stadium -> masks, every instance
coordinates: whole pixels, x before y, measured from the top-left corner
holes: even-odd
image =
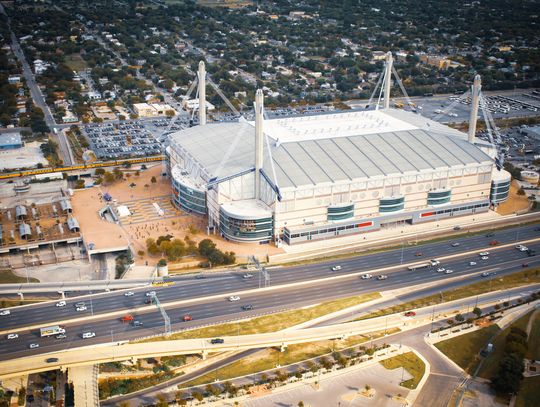
[[[489,211],[508,198],[511,174],[496,167],[496,150],[493,144],[474,137],[475,125],[467,134],[409,111],[389,107],[389,85],[385,92],[385,103],[382,109],[285,118],[266,119],[264,115],[262,90],[257,91],[255,105],[255,120],[251,122],[242,119],[238,122],[202,124],[172,134],[167,152],[173,192],[173,202],[179,209],[208,217],[208,233],[218,233],[227,239],[240,242],[270,242],[292,244],[353,234],[360,234],[384,228],[474,214]],[[477,106],[473,104],[470,123],[476,123]]]

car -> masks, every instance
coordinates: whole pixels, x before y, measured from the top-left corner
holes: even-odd
[[[195,278],[198,279],[204,279],[207,277],[203,274],[197,274]]]
[[[151,304],[152,302],[153,301],[149,298],[148,298],[144,300],[144,304]]]
[[[370,279],[374,276],[372,275],[368,273],[369,274],[364,274],[360,277],[363,279]]]
[[[39,344],[37,343],[30,343],[29,346],[30,349],[34,349],[39,347]]]
[[[496,240],[492,240],[489,244],[492,246],[495,246],[499,244],[500,243]]]
[[[441,267],[437,269],[437,272],[444,272],[446,269],[443,267]]]
[[[533,230],[535,231],[540,231],[540,227],[538,227]]]
[[[76,307],[76,311],[80,312],[88,310],[87,309],[87,307],[85,306],[79,306],[81,307]]]
[[[10,334],[8,334],[7,337],[7,339],[16,339],[20,336],[18,334],[14,333]]]
[[[459,242],[455,242],[451,244],[452,247],[456,247],[460,246],[460,243]]]
[[[47,363],[54,363],[59,361],[59,359],[57,358],[48,358],[44,361]]]
[[[483,256],[482,255],[481,260],[487,260],[490,258],[487,256]]]
[[[384,280],[388,278],[388,276],[386,275],[379,275],[378,277],[377,275],[377,280]]]
[[[150,291],[145,294],[147,297],[151,297],[156,296],[156,292],[154,291]]]
[[[54,337],[57,339],[64,339],[68,337],[64,334],[59,334]]]
[[[497,274],[495,273],[497,272],[484,272],[480,275],[483,277],[487,277],[493,275]]]
[[[245,305],[244,305],[241,307],[243,311],[244,310],[253,310],[253,308],[254,308],[252,304],[247,304]]]
[[[240,297],[236,295],[235,296],[231,296],[227,299],[231,302],[235,301],[239,301],[240,299]]]
[[[83,332],[85,333],[81,333],[83,334],[81,335],[83,339],[86,339],[91,338],[96,336],[97,335],[93,332]]]
[[[129,297],[134,296],[134,293],[130,291],[129,291],[125,293],[124,294],[125,297]]]
[[[522,263],[522,267],[525,268],[529,266],[529,264],[527,263]]]
[[[431,266],[435,266],[440,265],[440,261],[435,259],[432,259],[430,260]]]
[[[332,267],[332,271],[338,271],[342,269],[343,268],[339,265],[334,266]]]
[[[75,305],[75,307],[81,307],[85,306],[85,302],[77,302]]]
[[[416,315],[417,314],[413,311],[408,311],[404,313],[404,316],[408,317],[412,317]]]
[[[485,256],[489,256],[490,253],[486,251],[485,252],[481,252],[480,251],[479,256],[483,257]]]
[[[453,270],[451,269],[446,269],[445,274],[449,274],[453,273]]]
[[[182,321],[186,322],[191,321],[192,321],[193,317],[192,319],[191,315],[187,314],[182,317]]]
[[[458,226],[456,226],[452,229],[456,231],[461,230],[461,228],[458,224]]]
[[[253,278],[253,275],[249,273],[247,273],[243,275],[243,279],[248,279]]]
[[[489,233],[484,236],[486,237],[493,237],[494,235],[494,233]]]
[[[473,261],[472,261],[470,262],[469,263],[470,266],[475,266],[477,263]]]
[[[58,307],[63,307],[67,305],[66,301],[64,300],[62,300],[60,301],[55,304],[57,308]]]
[[[132,321],[131,325],[135,327],[138,327],[143,326],[143,322],[138,320],[133,320],[135,321]]]
[[[421,252],[416,252],[415,255],[417,257],[419,257],[423,255],[423,253]]]
[[[213,344],[222,344],[224,343],[224,339],[220,338],[214,338],[210,340],[210,343]]]
[[[0,315],[3,316],[11,315],[10,314],[10,310],[2,310],[1,312],[0,310]]]
[[[515,246],[516,250],[517,248],[518,250],[523,252],[528,250],[529,249],[525,246],[520,244],[520,245]]]
[[[530,257],[534,256],[536,255],[536,251],[533,249],[528,249],[527,251],[527,255]]]

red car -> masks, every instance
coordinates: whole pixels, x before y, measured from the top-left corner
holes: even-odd
[[[192,317],[189,315],[184,315],[182,319],[185,322],[192,321]]]
[[[415,255],[416,256],[418,257],[423,255],[423,253],[421,252],[416,252]]]
[[[522,266],[524,268],[528,267],[529,266],[528,263],[523,263]]]
[[[490,242],[490,245],[495,246],[499,244],[500,243],[496,240],[494,240]]]
[[[128,314],[121,318],[122,323],[131,322],[135,319],[134,318],[132,315]]]
[[[417,314],[413,311],[407,311],[409,312],[406,312],[405,311],[404,316],[408,317],[412,317],[416,315]]]

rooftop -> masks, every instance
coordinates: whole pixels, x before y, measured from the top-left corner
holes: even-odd
[[[22,142],[20,133],[7,133],[5,134],[0,134],[0,148],[4,146],[22,145]]]
[[[439,170],[483,164],[492,165],[493,160],[478,147],[468,142],[466,134],[411,112],[394,109],[382,111],[372,111],[330,114],[299,118],[264,120],[264,132],[268,137],[264,144],[264,161],[263,170],[266,176],[280,188],[308,186],[318,184],[329,184],[341,181],[363,180],[390,175],[413,174],[424,171]],[[174,133],[171,139],[171,147],[183,150],[200,164],[209,175],[206,179],[227,177],[254,167],[254,125],[242,120],[234,123],[219,123],[197,126]]]

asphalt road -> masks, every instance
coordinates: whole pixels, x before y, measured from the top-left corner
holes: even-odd
[[[500,275],[521,269],[521,265],[525,260],[531,267],[540,264],[540,257],[529,257],[512,247],[492,252],[488,260],[480,260],[478,255],[474,254],[443,263],[444,267],[454,269],[452,274],[437,273],[434,268],[412,272],[401,266],[392,271],[384,271],[389,276],[387,280],[363,280],[356,276],[293,288],[259,292],[243,296],[238,302],[228,302],[224,294],[258,286],[259,282],[255,272],[253,279],[242,279],[242,273],[223,273],[201,280],[191,277],[178,278],[174,286],[154,289],[162,303],[189,298],[196,301],[180,306],[166,307],[174,330],[233,320],[314,304],[333,298],[344,297],[363,293],[401,288],[428,282],[441,282],[434,287],[424,290],[423,294],[427,295],[479,280],[478,274],[461,281],[449,281],[447,278],[485,271],[496,272]],[[132,339],[163,333],[163,320],[158,310],[138,314],[132,310],[144,302],[146,290],[136,289],[132,297],[125,297],[122,292],[101,294],[85,300],[89,310],[82,313],[74,311],[75,299],[69,300],[66,307],[57,307],[52,303],[13,308],[10,316],[1,316],[2,328],[19,333],[18,339],[0,339],[0,359],[4,359],[99,343]],[[495,238],[501,243],[540,236],[533,225],[519,229],[519,235],[515,229],[497,232],[495,237],[475,236],[453,240],[462,242],[456,249],[448,241],[403,249],[403,262],[418,261],[415,252],[422,251],[422,259],[434,258],[441,255],[482,248]],[[123,308],[144,323],[143,327],[136,328],[120,322],[119,318],[106,317],[99,320],[88,320],[81,323],[66,324],[67,338],[62,340],[51,338],[39,338],[39,330],[24,331],[24,326],[40,323],[45,327],[50,322],[79,316],[103,313]],[[311,265],[271,270],[271,284],[275,285],[295,281],[309,281],[315,278],[335,276],[338,272],[331,272],[332,263],[319,263]],[[342,275],[369,270],[384,266],[399,265],[402,251],[398,249],[340,261]],[[90,339],[82,339],[81,334],[88,331],[95,332],[97,337]],[[224,293],[222,298],[206,300],[200,298],[217,293]],[[240,306],[251,303],[255,308],[251,311],[243,311]],[[182,323],[181,319],[184,314],[192,315],[193,321]],[[28,350],[29,343],[39,343],[39,349]],[[540,250],[540,243],[529,246]],[[476,267],[468,264],[473,260],[477,262]],[[399,299],[407,300],[408,296],[404,295]]]

